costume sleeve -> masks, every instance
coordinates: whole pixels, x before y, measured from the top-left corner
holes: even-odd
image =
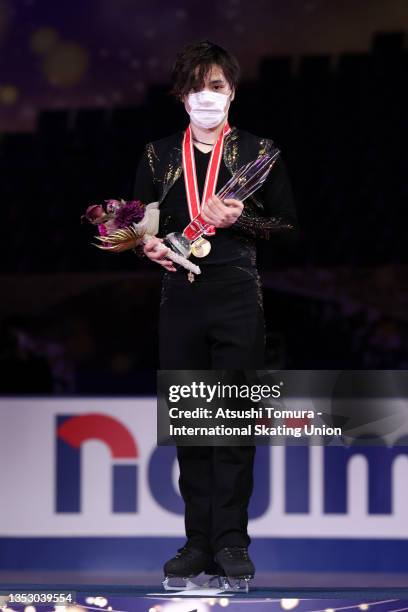
[[[158,192],[157,187],[154,181],[153,169],[149,161],[149,157],[152,153],[152,148],[150,142],[145,148],[142,156],[138,164],[133,189],[133,198],[141,200],[145,204],[158,200]]]
[[[278,235],[280,239],[287,239],[291,242],[298,237],[298,222],[292,189],[285,162],[279,156],[261,189],[255,193],[255,197],[262,202],[264,207],[262,211],[247,202],[244,203],[244,209],[241,215],[232,227],[237,231],[245,235],[255,238],[270,239]]]
[[[150,143],[145,148],[137,167],[132,195],[133,199],[141,200],[145,205],[158,200],[158,191],[154,181],[153,169],[150,164],[149,159],[149,155],[152,149],[149,151]],[[132,250],[139,257],[144,257],[143,245],[139,245]]]

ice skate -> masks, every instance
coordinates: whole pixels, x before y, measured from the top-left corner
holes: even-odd
[[[242,547],[233,546],[221,549],[215,556],[215,562],[220,566],[223,571],[219,578],[224,590],[227,591],[249,591],[249,581],[254,578],[255,572],[255,568],[250,558],[246,547]]]
[[[226,578],[226,574],[220,565],[213,559],[212,559],[203,572],[210,577],[208,579],[203,585],[204,588],[213,588],[225,590],[225,586],[224,582]]]
[[[165,590],[184,590],[197,588],[198,585],[191,580],[196,577],[204,571],[211,563],[211,556],[205,551],[186,546],[178,550],[177,555],[165,563],[164,568],[164,575],[163,586]]]

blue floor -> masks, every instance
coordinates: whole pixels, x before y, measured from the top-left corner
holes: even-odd
[[[408,587],[380,588],[360,588],[356,587],[336,589],[328,588],[307,588],[269,587],[255,586],[250,588],[249,594],[240,593],[239,597],[244,599],[261,598],[283,599],[287,598],[306,599],[341,599],[367,601],[371,600],[404,599],[408,600]],[[15,592],[41,591],[64,592],[71,591],[82,597],[99,595],[107,596],[112,595],[137,598],[146,596],[150,593],[162,593],[164,597],[172,598],[172,595],[165,591],[160,583],[144,586],[139,585],[111,584],[73,584],[65,583],[61,584],[17,583],[6,583],[0,582],[0,593]]]

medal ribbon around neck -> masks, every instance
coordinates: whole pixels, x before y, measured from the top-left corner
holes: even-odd
[[[191,223],[184,229],[183,234],[192,242],[204,234],[207,235],[214,235],[216,230],[214,226],[204,221],[201,215],[201,207],[215,192],[222,156],[224,140],[225,135],[232,131],[227,121],[223,129],[220,133],[213,149],[207,169],[202,201],[200,205],[196,173],[191,127],[189,125],[184,135],[182,148],[184,177],[185,181],[186,192]]]

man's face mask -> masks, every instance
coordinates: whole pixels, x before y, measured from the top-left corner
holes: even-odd
[[[226,94],[205,90],[199,92],[191,93],[186,97],[190,108],[189,114],[192,122],[199,127],[204,128],[211,128],[215,127],[225,120],[228,112],[230,98],[231,94]]]

